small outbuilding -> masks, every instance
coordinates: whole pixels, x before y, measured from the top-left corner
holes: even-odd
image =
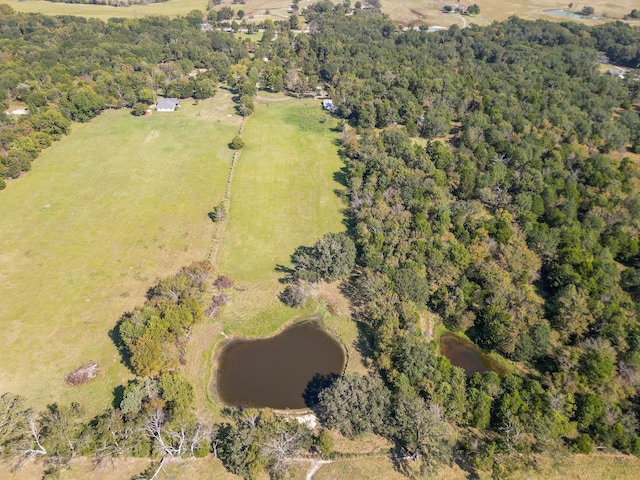
[[[28,115],[29,111],[28,112],[28,108],[15,108],[12,110],[4,112],[7,114],[14,115],[19,115],[17,116],[24,115]]]
[[[336,108],[331,99],[323,99],[322,104],[324,110],[332,111]]]
[[[624,78],[626,73],[627,73],[626,70],[622,69],[610,69],[606,71],[608,75],[617,76],[620,78]]]
[[[173,112],[176,108],[180,106],[179,100],[176,98],[162,98],[157,101],[156,107],[156,112]]]

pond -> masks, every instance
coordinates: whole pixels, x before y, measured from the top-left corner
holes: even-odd
[[[451,361],[452,365],[462,368],[469,377],[476,373],[484,373],[492,370],[500,375],[506,374],[506,370],[501,366],[491,357],[470,342],[449,332],[445,332],[440,338],[440,348],[443,355]]]
[[[557,16],[561,16],[574,19],[587,19],[596,20],[600,18],[595,16],[587,16],[581,15],[577,13],[570,12],[563,10],[545,10],[544,13],[550,15]]]
[[[346,364],[346,354],[343,346],[315,321],[305,321],[291,326],[273,337],[262,339],[241,339],[233,340],[223,346],[218,359],[217,386],[218,395],[225,405],[277,409],[298,409],[306,407],[302,394],[309,383],[316,375],[342,374]]]

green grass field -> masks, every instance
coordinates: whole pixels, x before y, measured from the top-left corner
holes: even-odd
[[[217,261],[220,270],[238,280],[254,282],[275,279],[281,275],[274,270],[277,265],[289,265],[289,257],[298,245],[312,245],[322,234],[343,230],[342,213],[343,203],[333,191],[341,187],[332,177],[342,166],[335,143],[337,136],[329,127],[336,122],[322,111],[320,102],[315,100],[304,101],[287,100],[258,106],[257,111],[248,119],[244,132],[245,145],[236,169],[232,187],[229,220]]]
[[[156,113],[148,117],[132,117],[127,110],[105,112],[91,123],[73,126],[73,133],[43,153],[25,177],[11,182],[0,196],[0,299],[0,326],[2,333],[0,353],[0,392],[20,393],[37,407],[53,401],[77,401],[87,406],[89,414],[100,411],[110,404],[113,390],[129,376],[108,333],[123,313],[143,303],[145,291],[157,281],[193,261],[204,259],[211,244],[212,225],[206,214],[222,195],[232,156],[226,145],[240,126],[228,96],[220,92],[219,97],[196,106],[187,100],[176,113]],[[98,362],[101,371],[97,379],[77,389],[64,386],[65,374],[88,361]]]

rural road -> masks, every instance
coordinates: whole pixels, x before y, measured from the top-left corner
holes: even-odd
[[[467,22],[463,15],[456,14],[451,15],[462,20],[462,27],[463,29],[467,27]]]

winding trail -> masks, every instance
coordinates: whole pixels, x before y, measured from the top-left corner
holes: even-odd
[[[307,472],[306,476],[306,480],[312,480],[313,477],[322,466],[323,465],[328,464],[334,462],[330,460],[314,460],[313,462],[312,460],[312,465],[311,469]]]
[[[462,27],[463,29],[467,27],[467,21],[465,17],[459,14],[452,14],[453,17],[458,18],[462,20]]]

